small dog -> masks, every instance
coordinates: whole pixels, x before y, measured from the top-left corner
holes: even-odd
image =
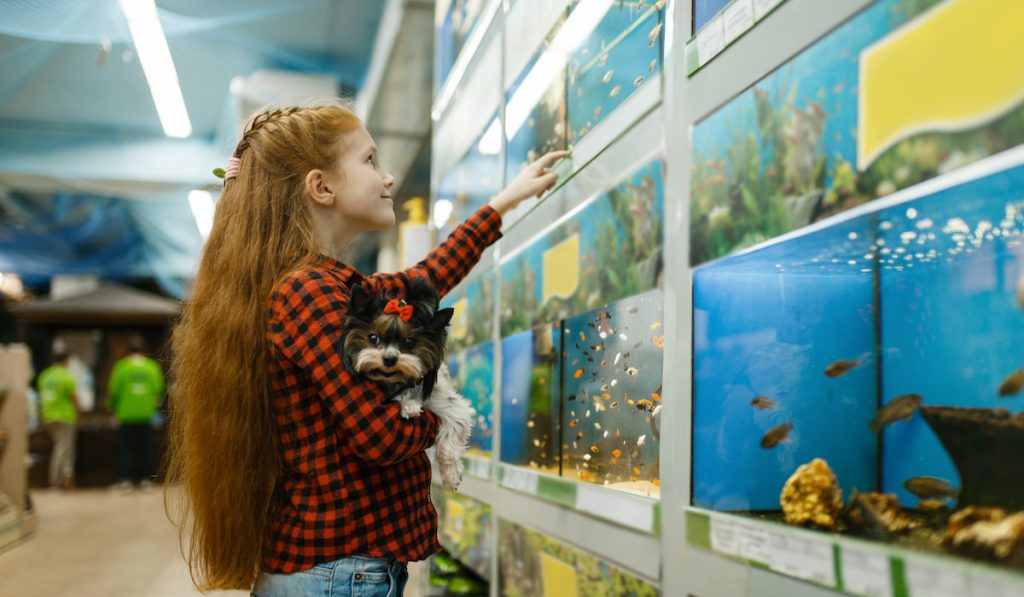
[[[440,420],[436,441],[436,458],[444,487],[456,491],[462,479],[463,468],[460,456],[466,449],[476,413],[469,402],[454,389],[444,357],[447,327],[455,310],[449,308],[440,310],[438,293],[426,278],[407,279],[405,299],[371,294],[358,284],[352,287],[347,320],[343,333],[343,361],[351,372],[382,383],[400,404],[402,417],[407,418],[421,414],[423,407],[434,413]]]

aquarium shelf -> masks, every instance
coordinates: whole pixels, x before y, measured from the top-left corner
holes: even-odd
[[[956,558],[925,554],[851,538],[780,525],[740,516],[691,507],[686,509],[687,544],[787,576],[857,595],[896,597],[989,597],[1019,595],[1024,591],[1024,575]]]
[[[479,479],[488,480],[492,478],[494,468],[492,459],[464,456],[462,459],[465,474]]]
[[[741,37],[786,0],[734,0],[709,21],[687,42],[684,52],[687,74],[692,75]]]
[[[498,469],[498,481],[502,487],[530,495],[545,501],[646,533],[657,535],[660,531],[660,500],[631,494],[618,490],[569,480],[515,466],[501,465]]]

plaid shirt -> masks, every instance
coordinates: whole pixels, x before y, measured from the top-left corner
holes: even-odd
[[[430,501],[431,466],[424,451],[434,443],[438,422],[428,410],[413,419],[401,419],[398,404],[387,397],[376,382],[355,379],[342,363],[340,343],[351,285],[360,284],[377,290],[403,290],[402,274],[381,274],[365,277],[348,265],[326,257],[320,265],[288,275],[270,297],[268,333],[272,344],[271,367],[274,406],[283,466],[262,563],[264,572],[291,573],[352,555],[393,558],[401,562],[421,560],[438,551],[437,515]],[[484,249],[500,237],[501,218],[497,212],[485,205],[404,276],[428,276],[442,296],[462,280],[480,258]]]

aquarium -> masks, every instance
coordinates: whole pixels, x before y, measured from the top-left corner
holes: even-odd
[[[489,128],[480,134],[460,160],[441,177],[435,193],[435,204],[447,201],[452,209],[446,225],[453,227],[460,223],[486,204],[501,188],[500,133],[496,134]],[[487,121],[494,127],[497,123],[497,115]],[[438,233],[446,236],[450,230],[442,230]]]
[[[440,89],[444,84],[457,58],[477,23],[485,6],[487,0],[449,0],[448,6],[438,26],[436,38],[437,47],[435,51],[435,89]]]
[[[438,530],[439,541],[449,554],[458,560],[481,578],[490,580],[491,575],[491,559],[493,551],[494,527],[492,523],[492,511],[490,506],[484,503],[457,493],[446,490],[434,483],[431,487],[431,499],[437,511],[440,526]]]
[[[499,518],[499,556],[500,594],[518,597],[553,595],[563,596],[654,597],[660,594],[655,585],[590,553],[518,524]]]
[[[582,42],[569,57],[567,94],[569,133],[568,143],[575,144],[639,88],[660,71],[661,43],[663,27],[663,13],[660,9],[664,2],[641,2],[617,2],[607,10]],[[577,2],[575,8],[585,10],[585,3]]]
[[[561,422],[560,361],[559,356],[562,344],[561,327],[558,323],[538,326],[502,339],[501,344],[501,460],[509,464],[526,466],[557,475],[559,471],[558,453]]]
[[[693,26],[694,32],[699,30],[722,11],[730,4],[732,0],[692,0],[693,10]]]
[[[466,455],[490,458],[493,448],[494,422],[494,385],[495,343],[491,340],[470,348],[456,353],[449,358],[449,365],[451,376],[457,388],[471,403],[476,412],[476,416]]]
[[[906,189],[886,199],[746,251],[713,261],[695,269],[693,287],[693,505],[737,513],[938,553],[951,553],[1024,570],[1024,361],[1024,148],[1017,148]]]
[[[455,312],[451,321],[449,330],[447,348],[450,353],[466,349],[491,339],[493,331],[496,271],[486,270],[463,282],[442,299],[441,306],[454,308]]]
[[[647,496],[660,495],[659,461],[663,347],[662,296],[659,288],[571,318],[564,322],[563,381],[562,475],[569,477]]]

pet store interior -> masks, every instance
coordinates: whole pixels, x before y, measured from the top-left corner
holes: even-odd
[[[446,489],[435,466],[431,494],[441,552],[409,566],[404,595],[516,597],[780,596],[991,597],[1024,595],[1024,25],[1021,0],[247,0],[16,0],[0,3],[0,593],[6,595],[198,595],[164,498],[178,490],[165,480],[173,338],[215,219],[227,164],[249,118],[262,107],[346,97],[378,146],[380,166],[392,174],[396,226],[356,237],[344,259],[365,276],[412,267],[547,151],[564,150],[552,189],[504,214],[500,238],[439,305],[453,310],[443,362],[476,413],[457,491]],[[145,363],[153,373],[156,401],[143,421],[127,418],[116,400],[125,363]],[[75,384],[77,405],[56,426],[45,399],[56,375]],[[125,479],[127,456],[142,478]]]

